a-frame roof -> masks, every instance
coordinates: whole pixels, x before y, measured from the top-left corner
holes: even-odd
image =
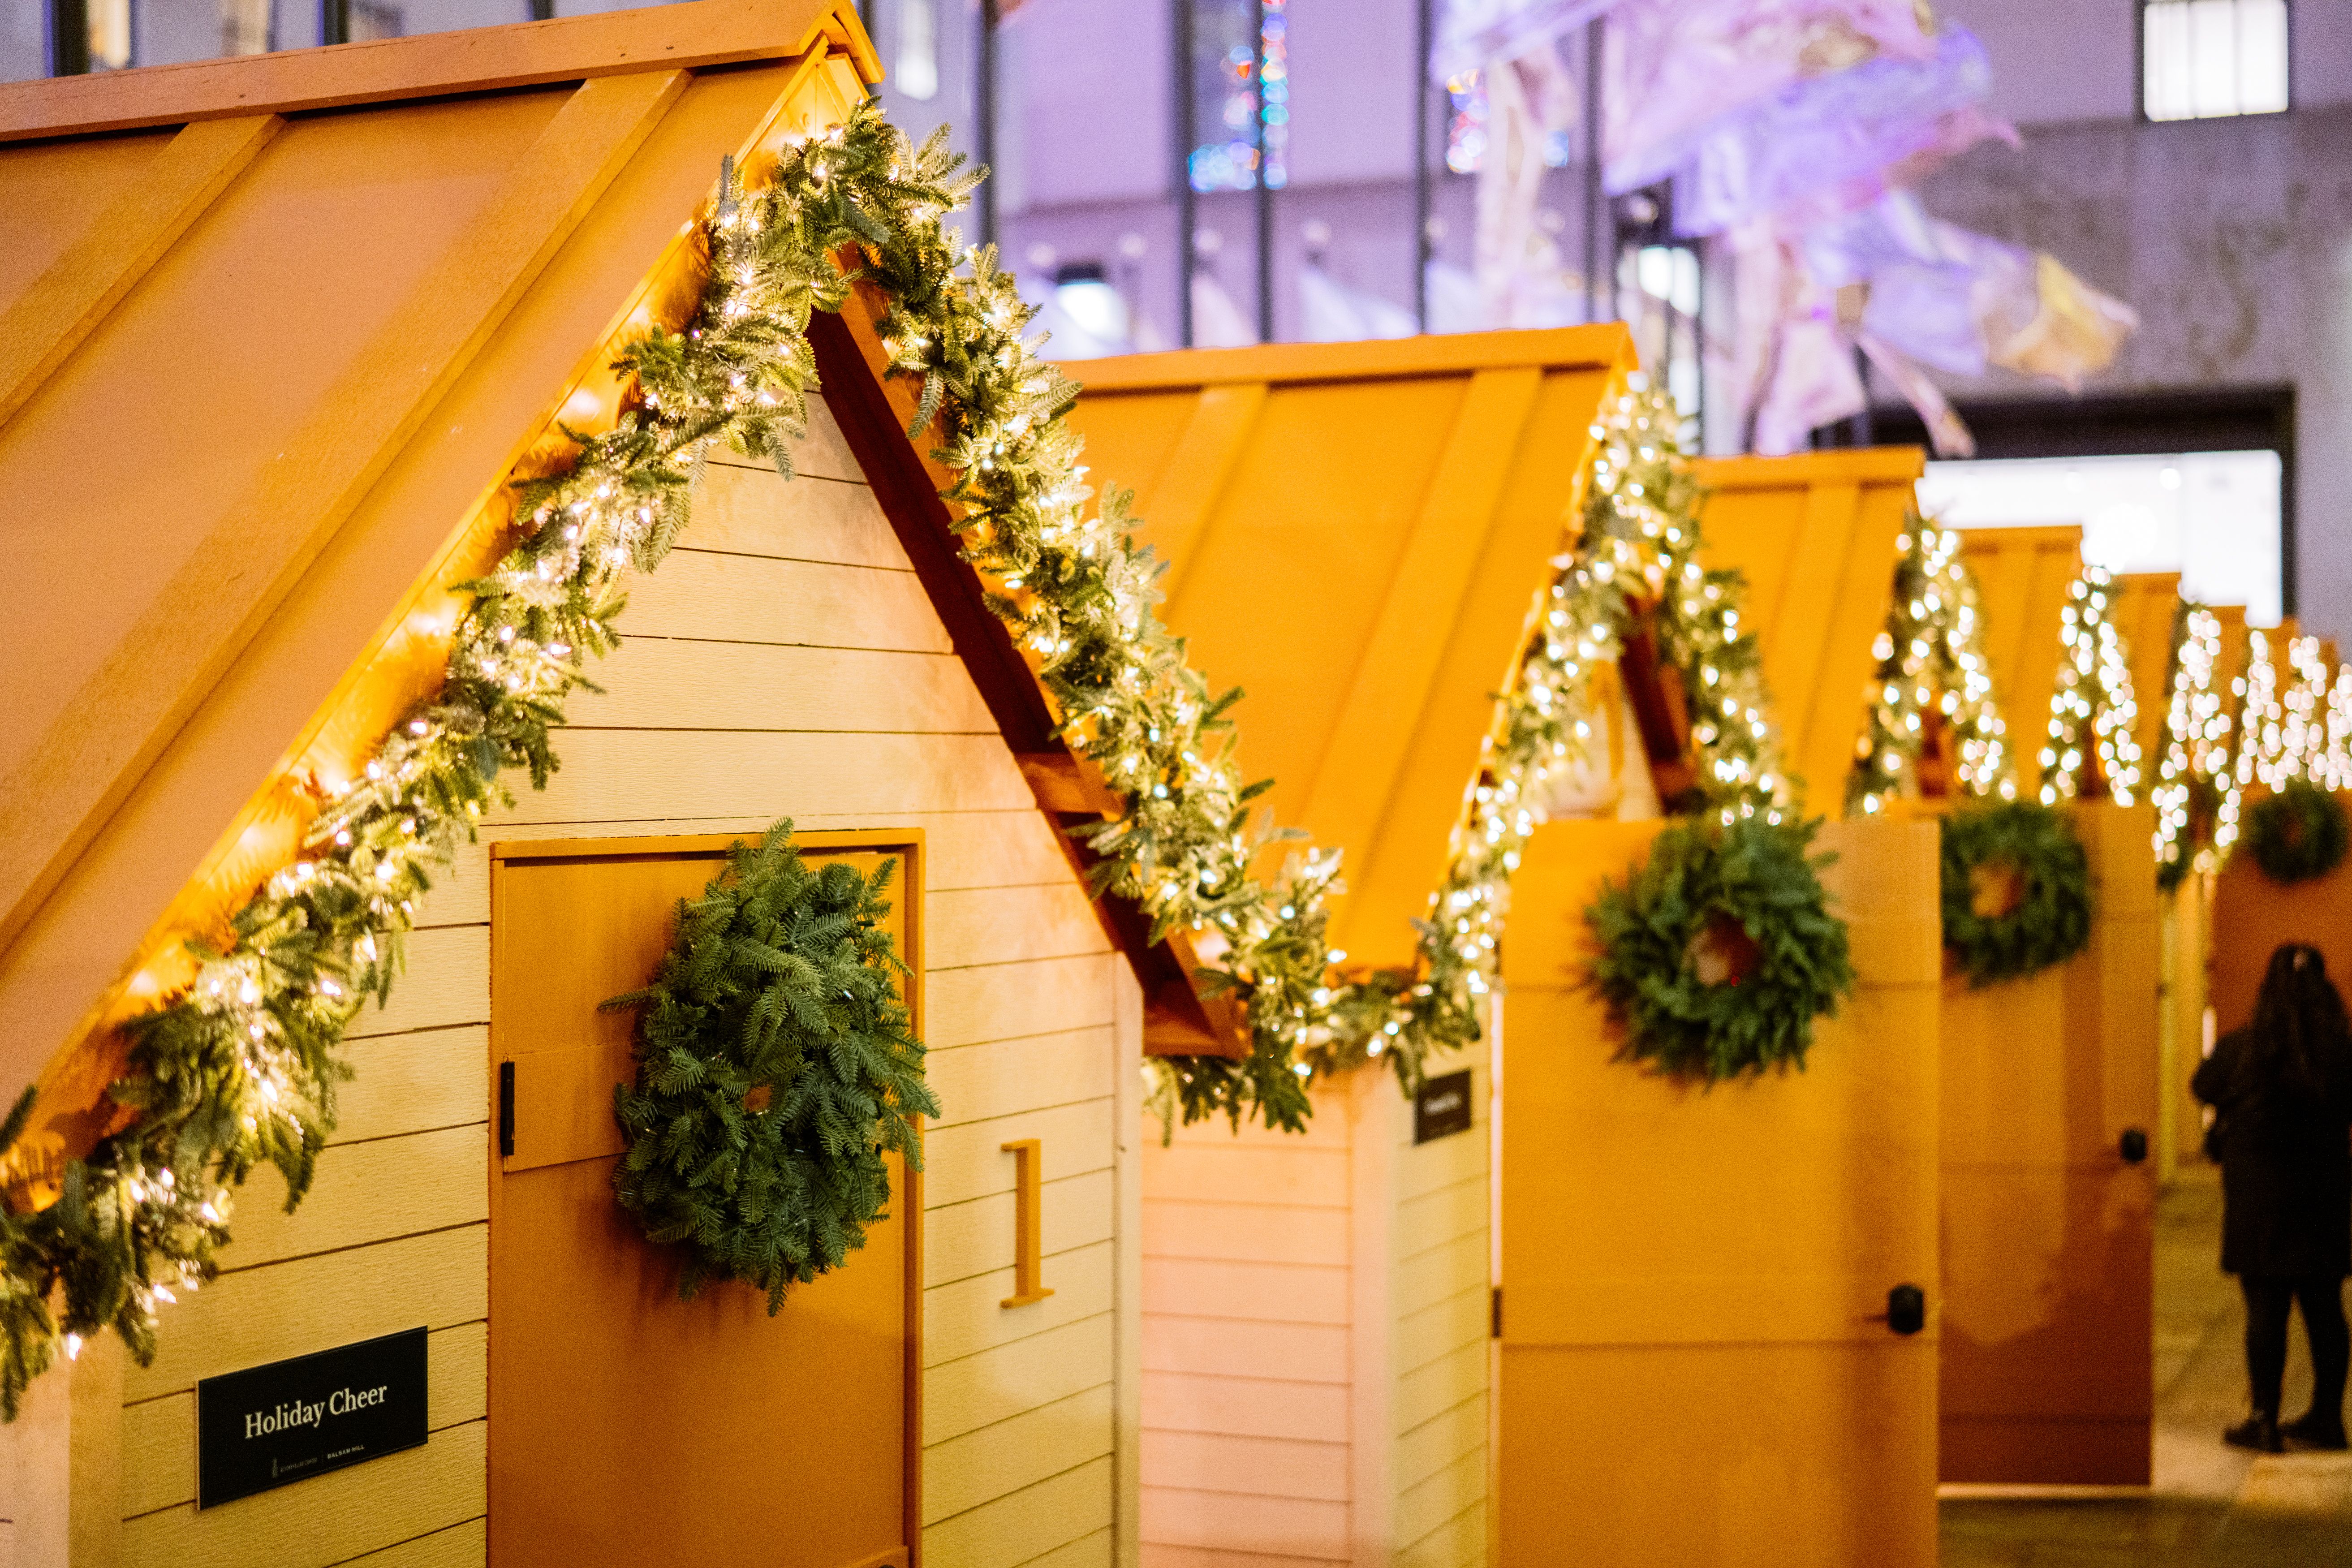
[[[1919,447],[1837,449],[1784,457],[1703,459],[1695,466],[1709,493],[1701,518],[1708,565],[1741,570],[1748,583],[1743,618],[1762,642],[1763,671],[1790,771],[1805,783],[1809,812],[1834,816],[1842,813],[1846,778],[1866,719],[1867,688],[1877,661],[1871,649],[1889,616],[1901,538],[1926,458]]]
[[[0,468],[12,602],[0,625],[0,1079],[90,1103],[110,1070],[102,1026],[142,1006],[186,933],[212,929],[295,849],[302,776],[349,776],[399,711],[437,685],[465,582],[506,549],[512,476],[542,470],[567,448],[555,422],[602,429],[616,417],[615,349],[653,323],[683,325],[699,294],[699,223],[727,154],[756,175],[775,145],[845,116],[880,73],[848,0],[696,0],[651,10],[0,88]],[[1066,816],[1107,804],[1095,775],[1056,740],[1045,695],[953,546],[935,473],[907,437],[908,390],[882,384],[871,300],[811,326],[829,405],[1044,807]],[[1206,1028],[1179,960],[1150,944],[1130,911],[1105,910],[1156,1005]]]
[[[2034,760],[2044,743],[2062,650],[2061,633],[2068,590],[2082,571],[2082,529],[2078,524],[1963,530],[1962,560],[1976,580],[1984,623],[1984,647],[2013,752],[2025,772],[2020,783],[2030,794],[2042,776]]]
[[[2119,574],[2115,581],[2116,592],[2110,613],[2126,645],[2137,713],[2134,737],[2139,745],[2143,784],[2152,787],[2162,758],[2173,628],[2179,603],[2179,573],[2147,573]]]
[[[1449,868],[1449,843],[1539,595],[1580,507],[1600,400],[1634,363],[1624,329],[1606,327],[1138,355],[1066,366],[1086,387],[1073,416],[1095,484],[1133,488],[1143,535],[1169,563],[1164,614],[1213,687],[1246,689],[1238,709],[1245,773],[1276,781],[1268,800],[1277,819],[1346,854],[1347,895],[1335,908],[1329,939],[1356,964],[1408,967],[1417,952],[1413,928]]]

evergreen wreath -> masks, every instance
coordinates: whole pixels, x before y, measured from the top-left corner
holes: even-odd
[[[1817,873],[1835,858],[1807,854],[1820,821],[1777,823],[1748,816],[1726,824],[1703,819],[1679,823],[1657,835],[1647,860],[1621,884],[1608,879],[1585,916],[1600,947],[1589,978],[1627,1033],[1622,1055],[1668,1075],[1716,1081],[1788,1064],[1802,1068],[1816,1016],[1833,1014],[1856,984],[1845,923],[1832,913]]]
[[[779,1310],[788,1288],[839,1267],[890,1199],[886,1150],[921,1169],[913,1117],[939,1114],[898,983],[908,972],[881,922],[898,861],[887,861],[868,879],[842,860],[812,871],[801,858],[785,818],[755,846],[738,841],[699,900],[678,901],[673,938],[651,985],[603,1003],[604,1009],[640,1011],[635,1082],[614,1086],[614,1114],[631,1142],[613,1178],[617,1201],[638,1216],[649,1240],[688,1248],[679,1292],[690,1300],[709,1277],[745,1281],[767,1290],[770,1313]]]
[[[1792,806],[1796,783],[1782,771],[1756,631],[1741,623],[1746,582],[1739,573],[1703,565],[1702,489],[1682,439],[1686,422],[1670,396],[1639,378],[1604,398],[1591,429],[1597,444],[1589,487],[1549,582],[1534,599],[1516,678],[1498,700],[1480,772],[1465,794],[1447,876],[1421,922],[1417,971],[1370,975],[1332,999],[1332,1026],[1309,1034],[1303,1065],[1328,1074],[1385,1058],[1408,1092],[1417,1089],[1427,1057],[1478,1039],[1477,1005],[1493,984],[1511,877],[1538,818],[1535,808],[1554,769],[1591,746],[1601,719],[1595,693],[1598,673],[1622,657],[1623,636],[1639,616],[1650,613],[1666,658],[1680,670],[1701,707],[1692,735],[1696,774],[1688,806],[1727,821],[1749,816],[1778,822]],[[1197,1064],[1180,1058],[1171,1065],[1189,1086]],[[1172,1118],[1171,1096],[1156,1103],[1165,1121]]]
[[[1962,811],[1941,818],[1941,926],[1944,943],[1955,954],[1974,987],[2029,976],[2081,952],[2091,939],[2092,900],[2087,857],[2070,820],[2062,810],[2035,802],[2013,802]]]
[[[333,1123],[341,1037],[368,995],[387,996],[418,904],[484,811],[509,798],[500,775],[523,769],[536,788],[558,767],[552,736],[589,658],[615,647],[626,573],[654,571],[687,524],[694,480],[715,443],[771,460],[786,478],[816,376],[806,332],[813,311],[842,310],[855,286],[876,290],[889,374],[919,384],[913,435],[932,432],[968,559],[1005,586],[990,604],[1033,655],[1071,746],[1095,760],[1129,805],[1118,818],[1079,830],[1103,857],[1093,888],[1139,905],[1155,932],[1205,928],[1224,944],[1203,982],[1244,998],[1253,1039],[1246,1058],[1181,1059],[1186,1117],[1222,1111],[1296,1131],[1310,1114],[1299,1050],[1344,1037],[1475,1037],[1467,980],[1391,973],[1344,979],[1322,938],[1339,857],[1307,855],[1264,879],[1250,869],[1274,829],[1252,830],[1225,711],[1156,613],[1158,563],[1135,541],[1118,492],[1089,514],[1078,441],[1062,416],[1076,392],[1023,335],[1033,313],[990,247],[965,247],[945,222],[978,184],[939,130],[919,149],[869,101],[822,135],[789,137],[764,188],[745,191],[729,160],[701,230],[710,262],[683,331],[655,325],[616,356],[633,390],[612,430],[578,433],[571,466],[517,486],[510,549],[467,593],[441,687],[402,715],[358,778],[296,778],[313,813],[296,859],[257,888],[214,943],[192,943],[195,980],[127,1026],[129,1070],[111,1090],[128,1121],[65,1169],[58,1200],[30,1213],[0,1207],[0,1413],[12,1418],[27,1382],[87,1335],[111,1327],[143,1364],[152,1359],[157,1310],[213,1277],[236,1187],[263,1162],[277,1164],[299,1205]],[[0,1125],[0,1152],[22,1136],[36,1100],[30,1089]]]
[[[2245,811],[2242,835],[2244,845],[2263,874],[2274,882],[2289,885],[2325,877],[2343,862],[2348,845],[2346,811],[2333,795],[2303,778],[2291,778],[2274,794]]]

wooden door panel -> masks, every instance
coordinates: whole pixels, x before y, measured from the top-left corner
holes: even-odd
[[[1931,1567],[1936,1562],[1935,1347],[1923,1337],[1909,1342],[1775,1345],[1768,1352],[1744,1346],[1612,1347],[1506,1346],[1501,1358],[1499,1440],[1506,1468],[1498,1562],[1513,1568],[1663,1568]],[[1513,1456],[1548,1452],[1562,1461],[1523,1468]]]
[[[2075,807],[2074,820],[2092,858],[2098,910],[2090,948],[2070,963],[2024,980],[1974,990],[1956,978],[1944,990],[1942,1266],[1948,1295],[1940,1398],[1944,1426],[1940,1475],[1947,1482],[2145,1485],[2152,1466],[2153,1248],[2160,935],[2146,807]],[[2129,1163],[2121,1146],[2129,1130],[2148,1134],[2147,1157]]]
[[[629,1076],[631,1014],[599,1014],[597,1003],[646,984],[667,942],[676,900],[697,895],[722,866],[727,837],[501,847],[494,852],[491,1083],[502,1061],[514,1070],[515,1154],[502,1159],[492,1144],[489,1558],[495,1568],[743,1559],[791,1568],[906,1568],[914,1541],[919,1185],[894,1157],[890,1210],[841,1269],[793,1290],[772,1318],[763,1293],[741,1285],[708,1285],[692,1302],[678,1300],[679,1252],[649,1243],[610,1191],[620,1136],[613,1121],[613,1086]],[[919,977],[919,844],[837,851],[803,841],[805,859],[849,858],[866,873],[887,857],[903,862],[888,927]],[[919,983],[908,989],[919,1027]]]
[[[2074,1171],[2055,1176],[2036,1168],[1978,1168],[1947,1173],[1945,1255],[1947,1275],[1966,1283],[1965,1310],[1947,1318],[1945,1338],[1947,1417],[2147,1418],[2152,1412],[2151,1373],[2145,1344],[2121,1354],[2105,1353],[2103,1342],[2133,1336],[2152,1291],[2152,1254],[2141,1242],[2153,1220],[2148,1192],[2135,1173]]]
[[[1508,1073],[1514,1125],[1541,1130],[1505,1147],[1505,1178],[1514,1213],[1523,1202],[1549,1212],[1542,1247],[1512,1259],[1507,1331],[1514,1341],[1588,1343],[1881,1337],[1885,1331],[1867,1325],[1892,1284],[1916,1277],[1935,1250],[1935,1173],[1918,1123],[1935,1091],[1935,992],[1926,987],[1864,988],[1837,1019],[1822,1022],[1807,1070],[1703,1089],[1664,1082],[1613,1059],[1599,1003],[1584,993],[1513,986],[1506,1039],[1551,1059],[1541,1071]]]
[[[503,1179],[493,1244],[489,1561],[498,1568],[573,1568],[744,1557],[764,1563],[843,1568],[902,1546],[905,1246],[898,1218],[869,1229],[867,1247],[839,1271],[793,1290],[782,1312],[769,1319],[763,1294],[742,1285],[709,1286],[693,1302],[678,1300],[677,1252],[652,1247],[612,1197],[609,1159],[543,1167]]]
[[[1821,846],[1843,857],[1824,877],[1853,924],[1862,985],[1836,1019],[1820,1021],[1807,1068],[1700,1089],[1663,1079],[1621,1061],[1598,1000],[1573,984],[1583,910],[1602,875],[1622,876],[1659,825],[1557,824],[1539,829],[1517,872],[1505,969],[1502,1170],[1503,1344],[1498,1397],[1501,1560],[1511,1564],[1748,1566],[1869,1562],[1875,1568],[1931,1568],[1935,1559],[1937,988],[1932,918],[1936,863],[1933,825],[1875,823],[1832,827]],[[1899,1283],[1922,1286],[1931,1305],[1927,1331],[1906,1339],[1873,1321]]]

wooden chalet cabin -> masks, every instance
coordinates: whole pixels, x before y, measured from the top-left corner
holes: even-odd
[[[2346,922],[2352,907],[2352,860],[2320,878],[2287,886],[2272,881],[2243,849],[2242,829],[2240,844],[2205,887],[2210,924],[2205,935],[2211,1037],[2248,1026],[2269,957],[2282,942],[2299,942],[2319,947],[2339,991],[2352,985],[2352,926]],[[2263,633],[2284,689],[2295,678],[2286,652],[2301,627],[2292,616]],[[2240,608],[2232,620],[2225,619],[2224,646],[2229,675],[2242,678],[2251,661],[2251,643]],[[2240,816],[2272,792],[2258,783],[2246,789]],[[2339,671],[2337,650],[2329,638],[2320,647],[2321,662],[2332,672]],[[2338,791],[2337,803],[2352,810],[2352,793]],[[2234,741],[2243,744],[2243,710]]]
[[[1273,778],[1272,813],[1347,858],[1328,938],[1351,968],[1412,968],[1421,919],[1450,869],[1453,837],[1535,608],[1577,526],[1596,409],[1633,363],[1621,327],[1139,355],[1071,366],[1087,388],[1074,414],[1097,484],[1133,486],[1145,535],[1168,561],[1166,616],[1213,685],[1246,690],[1236,710],[1248,775]],[[1179,1130],[1167,1149],[1151,1124],[1145,1156],[1144,1542],[1183,1563],[1487,1562],[1491,1068],[1484,1051],[1430,1062],[1441,1094],[1467,1097],[1468,1125],[1416,1144],[1413,1110],[1381,1063],[1320,1085],[1306,1135],[1231,1131],[1222,1120]]]
[[[1662,821],[1554,820],[1538,827],[1513,884],[1502,1027],[1498,1495],[1500,1560],[1515,1564],[1732,1564],[1770,1557],[1927,1568],[1935,1562],[1936,1345],[1936,837],[1930,825],[1875,818],[1829,824],[1815,845],[1840,857],[1823,877],[1849,929],[1860,985],[1836,1019],[1819,1021],[1806,1068],[1700,1088],[1654,1077],[1614,1058],[1613,1029],[1580,977],[1591,952],[1584,914],[1603,877],[1621,878],[1644,859]],[[1702,463],[1713,494],[1701,519],[1711,562],[1741,568],[1790,769],[1810,778],[1811,808],[1837,816],[1865,710],[1873,644],[1885,626],[1919,451],[1864,450]],[[1646,732],[1624,765],[1657,776],[1689,766],[1680,735]],[[1888,1323],[1898,1285],[1924,1293],[1925,1321],[1906,1335]],[[1656,797],[1637,779],[1617,792],[1621,802]]]
[[[2129,807],[2091,795],[2068,808],[2090,858],[2095,906],[2091,946],[2075,959],[2031,977],[1976,990],[1958,973],[1944,982],[1941,1117],[1946,1310],[1943,1338],[1941,1478],[1949,1482],[2142,1485],[2150,1476],[2153,1397],[2150,1375],[2161,944],[2153,853],[2154,814],[2144,789]],[[2059,658],[2067,585],[2081,573],[2079,528],[1969,530],[1962,556],[1978,579],[1990,662],[2018,763],[2020,796],[2033,798]]]
[[[241,1194],[220,1279],[164,1311],[153,1365],[131,1365],[110,1336],[40,1378],[5,1444],[0,1555],[22,1564],[444,1565],[750,1561],[806,1568],[1133,1562],[1137,1526],[1139,1057],[1147,1016],[1171,1037],[1219,1040],[1177,957],[1146,945],[1127,912],[1092,906],[1060,828],[1101,797],[1055,736],[1043,691],[956,552],[904,386],[879,379],[870,300],[811,328],[825,394],[789,483],[767,464],[716,454],[682,546],[632,589],[620,647],[572,704],[550,786],[518,793],[417,912],[405,975],[350,1032],[354,1079],[309,1200],[289,1215],[268,1167]],[[12,1190],[84,1148],[110,1070],[111,1026],[149,1005],[185,937],[212,930],[297,848],[301,777],[349,776],[415,696],[436,689],[460,583],[508,547],[509,475],[615,414],[614,352],[650,322],[682,327],[700,289],[696,237],[727,154],[759,181],[781,140],[836,123],[880,76],[853,6],[832,0],[700,0],[649,10],[0,87],[0,469],[13,573],[0,756],[0,1077],[45,1090]],[[628,1071],[626,1027],[592,1005],[646,980],[677,896],[699,889],[727,842],[790,815],[814,855],[900,860],[897,920],[941,1116],[866,1250],[770,1317],[740,1286],[676,1300],[673,1258],[643,1240],[605,1191],[617,1133],[591,1113],[573,1138],[534,1139],[533,1082],[595,1106]],[[197,1506],[198,1380],[417,1327],[426,1331],[430,1435],[424,1446],[210,1509]],[[499,1063],[518,1065],[517,1149],[499,1155],[490,1110]],[[1050,1295],[1012,1300],[1024,1234]]]

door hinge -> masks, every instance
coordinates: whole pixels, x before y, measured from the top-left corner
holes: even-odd
[[[515,1061],[509,1059],[500,1062],[499,1069],[498,1139],[500,1158],[511,1158],[514,1152],[515,1105]]]
[[[1490,1313],[1490,1337],[1498,1341],[1503,1335],[1503,1291],[1501,1286],[1492,1288]]]

